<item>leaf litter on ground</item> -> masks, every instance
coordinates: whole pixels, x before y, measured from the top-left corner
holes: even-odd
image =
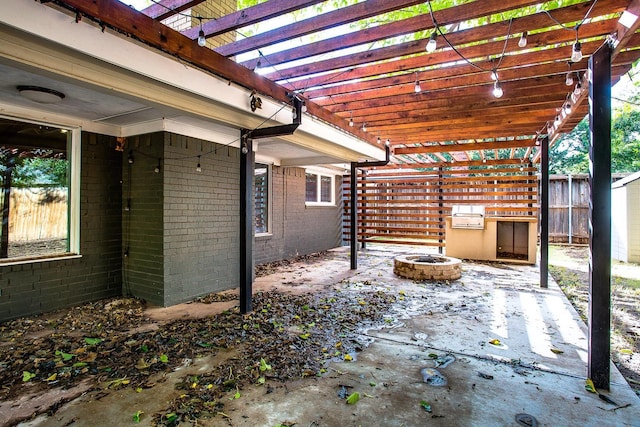
[[[29,393],[45,392],[53,387],[69,388],[87,378],[94,380],[94,389],[129,387],[140,390],[154,386],[151,378],[154,374],[171,372],[188,360],[215,354],[221,351],[235,351],[237,356],[226,359],[213,369],[197,378],[185,377],[178,387],[181,393],[160,413],[149,415],[157,425],[176,425],[181,422],[200,418],[221,416],[226,398],[240,396],[242,389],[249,386],[269,386],[269,382],[322,375],[330,361],[342,361],[347,354],[362,350],[367,344],[359,334],[362,329],[383,324],[385,316],[397,299],[395,295],[378,290],[365,292],[360,289],[356,298],[348,292],[328,292],[311,295],[294,295],[274,291],[258,292],[253,296],[254,312],[242,315],[237,307],[216,315],[200,319],[183,319],[160,325],[155,331],[139,327],[152,321],[144,316],[145,302],[134,298],[117,298],[98,301],[44,316],[26,317],[0,324],[0,376],[3,386],[0,390],[0,399],[16,398],[25,392],[24,383],[30,382]],[[301,338],[300,331],[304,331],[306,339]]]

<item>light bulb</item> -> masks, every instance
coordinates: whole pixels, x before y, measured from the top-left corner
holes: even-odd
[[[555,118],[554,122],[554,126],[557,127],[561,124],[561,120],[559,115],[558,114]]]
[[[365,132],[366,132],[367,128],[366,127],[366,123],[363,123],[362,127],[362,131]]]
[[[498,80],[494,84],[493,94],[495,98],[501,98],[503,95],[503,90],[500,85]]]
[[[202,47],[206,46],[206,40],[204,32],[202,29],[200,29],[198,37],[198,45]]]
[[[567,115],[571,114],[572,110],[572,106],[570,101],[566,101],[565,105],[564,106],[564,110]]]
[[[492,80],[495,81],[499,80],[498,79],[498,75],[497,70],[493,69],[495,70],[492,70],[490,75]]]
[[[386,146],[390,146],[390,139],[387,138],[385,144]]]
[[[574,81],[572,76],[571,73],[572,72],[567,72],[566,76],[565,83],[566,86],[570,86],[572,85]]]
[[[420,93],[421,91],[421,87],[419,81],[416,80],[414,88],[415,93]]]
[[[524,31],[521,36],[518,42],[518,46],[521,48],[522,48],[526,47],[527,43],[527,31]]]
[[[198,162],[196,168],[196,172],[202,172],[202,170],[200,162],[200,156],[198,156]]]
[[[437,37],[435,30],[431,35],[429,40],[426,46],[426,50],[428,53],[432,53],[436,50],[437,46],[436,35]]]
[[[581,44],[579,41],[576,41],[573,46],[571,58],[571,61],[575,63],[581,61],[582,57]]]
[[[381,144],[381,139],[379,136],[377,139],[377,143],[380,144]]]
[[[246,153],[247,155],[249,150],[244,144],[241,149],[242,153],[246,155]]]
[[[353,119],[351,118],[350,117],[349,126],[351,127],[355,126],[354,125]]]
[[[578,81],[575,87],[574,93],[577,95],[580,95],[582,91],[582,86],[580,81]]]

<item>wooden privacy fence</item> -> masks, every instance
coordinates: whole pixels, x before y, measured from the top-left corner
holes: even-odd
[[[21,242],[34,240],[66,238],[67,234],[67,219],[68,215],[67,202],[67,189],[53,188],[12,188],[11,192],[9,224],[9,239],[13,242]],[[0,197],[0,207],[2,204],[2,197]]]
[[[551,175],[549,179],[549,241],[555,243],[587,244],[589,240],[589,232],[588,228],[589,216],[590,187],[588,174],[576,174],[574,175]],[[629,175],[628,173],[613,173],[612,183]]]
[[[577,175],[551,175],[549,179],[549,242],[558,243],[588,243],[589,234],[588,230],[589,208],[590,191],[587,173]]]
[[[389,167],[362,171],[358,175],[357,187],[359,242],[408,244],[419,244],[443,247],[445,243],[445,218],[451,214],[454,205],[485,205],[485,216],[537,216],[537,197],[538,185],[535,167],[521,164],[520,160],[514,160],[510,163],[502,161],[500,165],[485,165],[481,162],[469,162],[468,166],[414,169],[393,169]],[[350,234],[350,175],[343,178],[344,213],[343,220],[343,238],[348,241]]]

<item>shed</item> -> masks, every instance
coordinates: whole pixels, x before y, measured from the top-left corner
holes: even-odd
[[[612,200],[612,245],[611,250],[612,258],[620,261],[640,263],[640,170],[621,180],[613,183],[611,196]]]

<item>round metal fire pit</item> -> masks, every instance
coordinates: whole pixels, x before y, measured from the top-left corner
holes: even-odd
[[[438,255],[405,255],[394,258],[394,273],[399,276],[416,280],[455,280],[461,278],[461,261],[455,258]]]

